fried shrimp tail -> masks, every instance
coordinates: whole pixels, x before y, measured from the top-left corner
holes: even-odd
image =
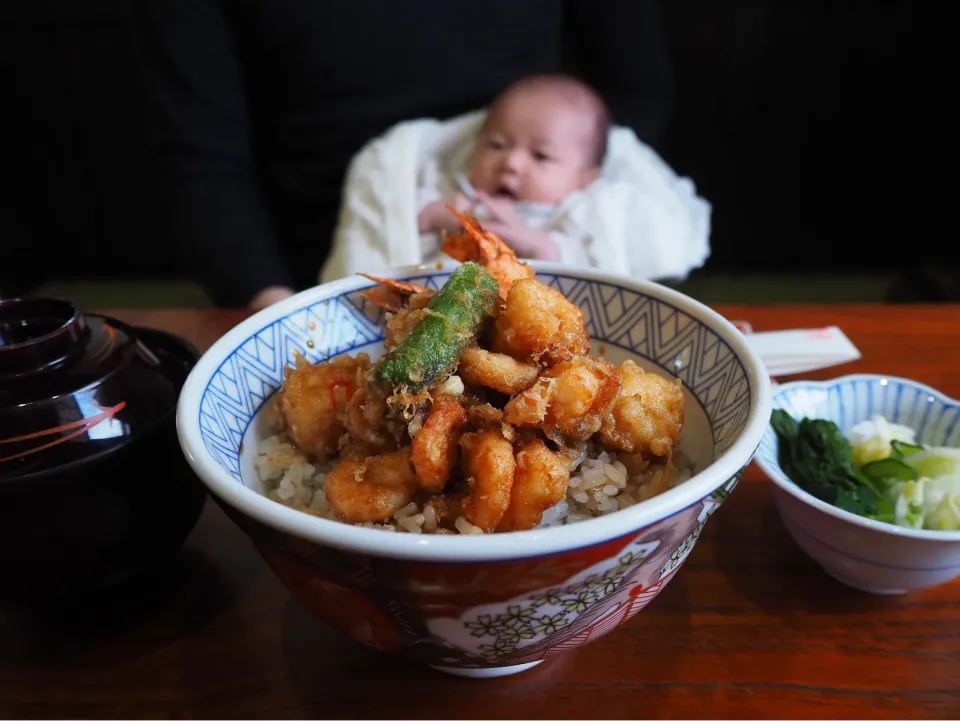
[[[505,299],[514,282],[523,278],[532,278],[536,275],[530,266],[519,261],[514,251],[500,238],[494,233],[484,230],[478,221],[467,212],[461,213],[448,204],[447,207],[463,225],[464,231],[447,237],[442,247],[444,253],[461,262],[475,261],[497,279],[501,297]]]
[[[422,294],[428,299],[435,292],[422,286],[404,281],[380,277],[363,273],[357,274],[375,282],[377,286],[359,292],[367,300],[376,306],[394,312],[406,307],[414,296]]]

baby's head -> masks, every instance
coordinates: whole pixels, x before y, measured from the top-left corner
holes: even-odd
[[[491,195],[521,201],[558,204],[570,194],[587,186],[598,177],[604,159],[610,122],[607,108],[598,94],[578,80],[562,75],[537,75],[522,79],[510,86],[497,97],[491,107],[477,142],[470,179],[474,187]]]

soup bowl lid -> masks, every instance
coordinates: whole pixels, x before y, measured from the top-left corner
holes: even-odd
[[[138,329],[106,315],[84,312],[72,301],[52,298],[18,298],[0,301],[0,483],[55,472],[115,451],[133,441],[175,411],[179,391],[198,353],[178,337],[148,329]]]

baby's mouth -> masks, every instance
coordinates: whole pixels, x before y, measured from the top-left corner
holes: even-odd
[[[495,188],[493,194],[492,192],[493,197],[514,200],[516,199],[516,194],[513,190],[508,187],[504,185],[500,185]]]

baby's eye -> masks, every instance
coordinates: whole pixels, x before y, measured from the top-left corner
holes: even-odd
[[[497,150],[503,149],[505,147],[505,143],[501,140],[496,138],[492,138],[487,140],[487,146],[492,149]]]
[[[535,159],[539,162],[548,162],[552,158],[546,153],[539,151],[534,153]]]

